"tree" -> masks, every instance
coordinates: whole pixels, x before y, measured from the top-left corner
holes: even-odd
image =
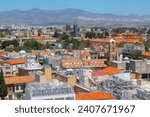
[[[147,33],[148,34],[150,34],[150,28]]]
[[[53,37],[58,38],[59,36],[57,29],[54,33]]]
[[[69,39],[69,35],[64,34],[63,36],[62,34],[61,40],[65,40]]]
[[[134,59],[139,59],[141,57],[142,53],[142,51],[140,50],[132,50],[131,53],[131,57]]]
[[[3,75],[3,71],[1,69],[0,76],[0,96],[3,100],[5,96],[6,97],[8,93],[6,83],[5,85],[5,81]]]
[[[109,36],[109,32],[107,31],[104,32],[105,37],[108,37]]]
[[[149,49],[146,45],[145,47],[145,51],[148,52],[149,52]]]
[[[16,40],[6,40],[8,41],[3,41],[2,43],[2,47],[5,48],[8,46],[13,45],[14,47],[18,47],[19,46],[19,42]]]
[[[29,50],[33,49],[34,50],[40,50],[42,48],[42,44],[35,40],[27,40],[29,41],[25,41],[24,45],[24,49],[25,48]]]
[[[114,32],[111,36],[113,37],[117,37],[118,35],[115,33]]]

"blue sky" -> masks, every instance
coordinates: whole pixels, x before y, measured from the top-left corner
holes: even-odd
[[[3,11],[15,9],[19,9],[23,10],[35,8],[46,9],[44,10],[59,9],[72,8],[81,9],[93,12],[100,13],[111,13],[121,15],[119,14],[126,15],[130,14],[132,13],[140,15],[150,14],[150,0],[0,0],[0,11]]]

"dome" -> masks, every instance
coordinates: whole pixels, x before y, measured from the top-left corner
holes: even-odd
[[[26,51],[22,50],[18,53],[26,54]]]
[[[129,58],[128,57],[124,57],[124,60],[129,60]]]
[[[110,43],[115,43],[115,41],[112,37],[112,39],[110,39]]]

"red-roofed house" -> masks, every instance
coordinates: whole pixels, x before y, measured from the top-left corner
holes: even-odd
[[[78,68],[104,68],[108,66],[103,62],[108,61],[105,59],[91,59],[87,60],[77,59],[70,59],[68,60],[62,60],[62,67],[65,68],[77,69]]]
[[[85,59],[90,59],[90,51],[86,50],[85,50],[81,52],[81,55],[82,59],[87,60]]]
[[[121,73],[121,70],[120,69],[109,66],[109,67],[104,68],[104,69],[92,72],[92,78],[95,82],[100,83],[102,80],[109,79],[109,76],[116,74]]]
[[[144,52],[143,55],[144,57],[150,59],[150,52]]]
[[[101,81],[105,79],[109,79],[109,77],[108,73],[103,70],[100,70],[92,72],[92,78],[96,83],[100,83]]]
[[[103,71],[104,71],[109,75],[111,75],[116,74],[121,72],[121,70],[120,69],[109,66],[109,67],[104,68]]]
[[[11,100],[16,100],[23,99],[23,95],[25,94],[23,94],[25,90],[25,84],[31,82],[35,81],[33,80],[35,79],[31,76],[15,76],[11,77],[3,78],[5,79],[5,83],[7,86],[8,94],[6,98],[6,99]]]
[[[26,61],[27,63],[27,58],[19,58],[17,59],[7,60],[3,61],[3,65],[4,77],[8,77],[17,75],[18,71],[18,67],[22,66]]]
[[[8,54],[5,53],[0,53],[0,57],[4,57]]]
[[[76,94],[76,100],[114,100],[115,98],[111,93],[105,92],[90,92],[90,93]]]

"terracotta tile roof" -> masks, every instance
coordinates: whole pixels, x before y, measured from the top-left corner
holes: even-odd
[[[123,39],[119,38],[121,39],[117,38],[115,39],[114,37],[115,43],[143,43],[139,40],[142,38],[131,38]],[[95,42],[104,43],[109,43],[110,41],[111,40],[107,38],[103,39],[98,39],[92,38],[94,39],[84,39],[82,40],[87,40]]]
[[[34,55],[38,55],[40,53],[36,50],[32,50],[32,52]]]
[[[103,70],[100,70],[92,72],[92,76],[100,76],[109,75]]]
[[[103,68],[107,67],[107,65],[103,63],[108,60],[104,59],[93,59],[87,60],[75,59],[71,59],[69,60],[62,60],[62,66],[65,68],[100,68],[98,67]]]
[[[90,56],[90,52],[85,50],[80,54],[83,56]]]
[[[115,99],[114,95],[113,97],[111,93],[103,92],[89,92],[91,93],[80,94],[76,94],[76,96],[75,94],[76,100],[102,100]]]
[[[116,74],[121,72],[121,70],[120,69],[109,66],[109,67],[103,69],[104,73],[105,72],[109,75],[111,75]]]
[[[42,55],[48,55],[49,53],[50,52],[43,51],[39,53]]]
[[[150,52],[145,52],[144,51],[143,56],[150,57]]]
[[[0,53],[0,57],[3,57],[7,55],[6,53]]]
[[[7,77],[3,79],[5,79],[5,83],[8,85],[9,84],[22,84],[32,82],[34,81],[34,78],[31,76],[15,76],[11,77]]]
[[[20,58],[16,59],[8,60],[4,61],[4,63],[13,64],[11,65],[16,64],[22,64],[26,62],[27,62],[27,58]]]

